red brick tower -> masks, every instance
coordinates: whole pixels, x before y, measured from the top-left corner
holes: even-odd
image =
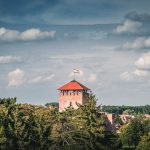
[[[65,110],[65,108],[69,107],[71,104],[76,110],[77,106],[78,108],[77,103],[82,104],[83,104],[87,101],[86,97],[87,97],[88,92],[90,89],[80,83],[75,80],[72,80],[72,81],[57,89],[60,90],[59,97],[59,111],[61,111]]]

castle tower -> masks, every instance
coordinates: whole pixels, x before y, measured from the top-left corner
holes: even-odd
[[[90,89],[78,82],[76,80],[72,80],[72,81],[57,89],[60,91],[59,94],[59,110],[60,112],[64,110],[71,105],[72,106],[76,109],[78,108],[77,103],[82,104],[83,104],[87,102],[86,96],[87,98],[88,92]]]

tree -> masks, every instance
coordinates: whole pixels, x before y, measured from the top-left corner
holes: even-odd
[[[120,136],[121,142],[122,140],[123,145],[128,145],[129,147],[133,144],[132,135],[130,128],[130,125],[128,124],[124,125],[120,130],[120,132],[121,132],[119,136]]]
[[[131,134],[131,138],[132,136],[133,143],[135,147],[137,146],[140,140],[140,138],[143,134],[143,129],[142,122],[140,118],[136,118],[132,120],[130,124],[129,130],[131,131],[129,131]]]
[[[58,102],[52,102],[50,103],[46,103],[45,105],[46,107],[50,107],[50,106],[58,108],[59,105]]]
[[[16,102],[17,98],[16,97],[14,98],[0,98],[0,105],[11,106],[9,105],[14,105]]]
[[[124,113],[133,114],[150,114],[150,105],[140,106],[123,106],[125,105],[121,106],[111,106],[107,105],[109,106],[104,105],[103,107],[103,111],[105,112],[118,114],[122,114],[124,111]]]
[[[87,132],[89,136],[89,145],[90,149],[111,149],[111,150],[116,149],[119,147],[120,147],[120,142],[116,140],[117,138],[114,134],[110,132],[105,130],[105,115],[101,113],[101,108],[100,106],[96,106],[96,102],[97,100],[95,96],[96,95],[91,94],[87,96],[88,102],[83,105],[78,105],[79,107],[76,111],[76,113],[73,120],[74,120],[74,124],[79,127],[81,131]]]
[[[116,125],[123,125],[123,123],[119,115],[116,115],[114,122]]]
[[[123,111],[123,114],[131,115],[135,114],[134,110],[132,109],[125,109],[127,110]]]
[[[148,135],[143,135],[145,136],[141,137],[141,140],[138,145],[136,150],[150,150],[150,131]]]
[[[124,145],[126,145],[126,144],[130,147],[132,145],[134,145],[136,147],[138,144],[140,140],[141,136],[145,135],[150,132],[150,120],[144,120],[143,118],[139,117],[132,119],[130,123],[126,125],[124,125],[121,129],[120,138]]]
[[[59,149],[66,150],[70,149],[71,150],[80,150],[84,149],[89,150],[99,150],[104,149],[111,150],[115,150],[119,148],[120,144],[117,136],[114,134],[105,130],[105,115],[101,113],[100,107],[96,105],[96,99],[94,95],[88,95],[88,102],[84,105],[79,105],[78,103],[79,108],[75,109],[71,106],[66,109],[66,110],[62,112],[58,112],[57,109],[52,109],[48,107],[26,104],[16,104],[16,101],[12,102],[10,98],[1,100],[0,111],[0,149],[6,150],[9,149],[17,149],[15,150],[26,149],[36,150],[38,149],[42,150],[47,149],[55,150]]]
[[[143,135],[145,135],[149,133],[150,131],[150,119],[143,119],[145,120],[141,119],[143,120],[142,124],[143,128]]]

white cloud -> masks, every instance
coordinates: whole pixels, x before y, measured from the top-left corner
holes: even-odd
[[[49,38],[53,38],[55,34],[55,31],[42,31],[38,29],[32,28],[30,29],[29,29],[25,31],[20,34],[20,38],[23,40],[31,40],[40,39]]]
[[[139,79],[144,78],[149,76],[149,72],[144,70],[136,69],[136,70],[129,72],[125,72],[120,75],[121,79],[128,81],[136,79]]]
[[[137,21],[133,21],[128,19],[124,21],[123,24],[117,26],[116,30],[115,28],[115,33],[119,34],[124,33],[134,33],[138,31],[138,28],[142,26],[142,23]]]
[[[150,77],[150,71],[147,69],[150,69],[150,52],[146,52],[148,53],[144,53],[141,57],[140,56],[136,62],[135,60],[135,66],[137,67],[134,71],[126,72],[122,73],[120,76],[123,80],[127,80],[128,81],[138,79],[145,79],[143,78],[147,79],[145,78]]]
[[[47,81],[48,81],[52,80],[55,76],[55,74],[50,74],[52,75],[47,76],[42,80]]]
[[[0,64],[4,64],[9,63],[21,61],[21,58],[16,56],[0,56]]]
[[[120,78],[124,80],[131,80],[131,73],[129,72],[125,72],[121,74],[120,73]]]
[[[140,37],[136,38],[133,42],[130,43],[130,42],[125,43],[122,47],[125,49],[137,49],[146,48],[150,48],[150,37],[146,38],[147,37]]]
[[[135,76],[144,77],[148,76],[148,71],[137,69],[134,71],[133,72],[133,73]]]
[[[41,81],[42,81],[42,76],[38,76],[34,78],[29,81],[31,83],[37,83]]]
[[[125,49],[136,49],[145,48],[146,44],[145,46],[145,42],[146,38],[144,37],[139,37],[135,39],[132,43],[128,42],[123,45],[122,47]]]
[[[12,41],[17,40],[20,34],[19,31],[15,30],[11,30],[4,28],[0,28],[0,40],[5,41]]]
[[[12,86],[16,87],[22,85],[25,81],[25,75],[24,71],[20,69],[15,69],[17,70],[14,70],[8,73],[8,86],[10,87],[14,87]]]
[[[146,39],[145,42],[146,47],[148,47],[149,49],[150,45],[150,37]]]
[[[53,79],[55,76],[54,74],[50,74],[52,75],[44,76],[39,76],[35,77],[28,82],[30,83],[37,83],[45,81],[49,81]]]
[[[55,35],[56,31],[41,31],[40,29],[34,28],[29,29],[22,32],[21,32],[17,30],[12,30],[4,28],[0,28],[0,41],[14,41],[19,40],[23,41],[30,40],[42,39],[49,38],[53,38]]]
[[[150,52],[146,52],[148,53],[144,53],[135,63],[135,64],[138,68],[145,69],[150,69]]]
[[[92,73],[92,75],[91,73],[88,79],[88,82],[95,82],[97,78],[97,74]]]

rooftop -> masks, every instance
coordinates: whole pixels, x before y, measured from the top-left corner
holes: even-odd
[[[68,83],[57,89],[60,90],[91,90],[77,81],[75,80],[73,80]]]

